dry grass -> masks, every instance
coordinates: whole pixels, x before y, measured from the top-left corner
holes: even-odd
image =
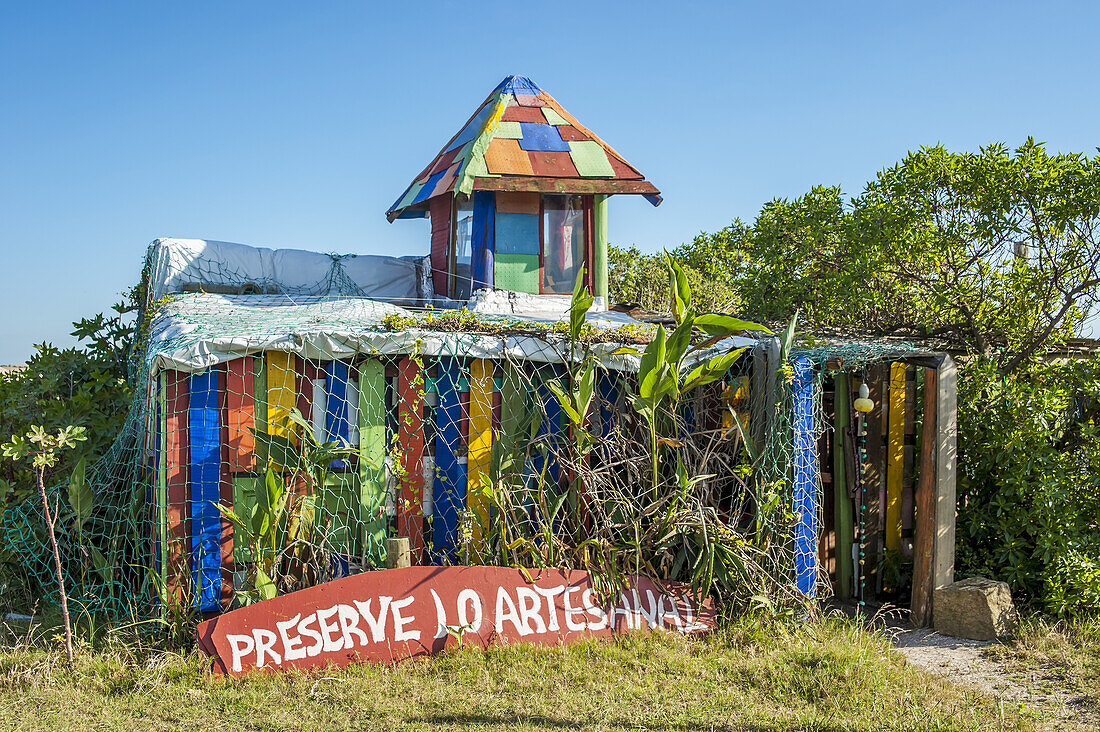
[[[254,675],[238,681],[209,677],[200,658],[107,639],[98,650],[83,649],[73,667],[66,667],[60,654],[28,639],[0,650],[0,726],[13,729],[188,729],[192,730],[497,729],[676,729],[969,730],[1028,729],[1035,721],[978,694],[933,678],[907,666],[882,638],[845,621],[829,620],[801,626],[741,621],[703,640],[644,633],[610,642],[583,642],[568,647],[540,648],[518,645],[487,650],[459,649],[431,659],[392,666],[367,665],[315,674]]]
[[[1038,681],[1073,695],[1069,703],[1085,715],[1100,721],[1100,617],[1056,622],[1033,617],[1025,621],[1012,641],[991,646],[986,652],[1005,664],[1009,672],[1034,678]]]

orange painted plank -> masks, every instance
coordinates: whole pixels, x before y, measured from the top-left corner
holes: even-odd
[[[222,444],[226,445],[228,469],[232,472],[249,472],[255,468],[255,423],[254,370],[253,357],[244,357],[228,361],[225,375],[226,385],[222,392],[226,401],[226,434]]]
[[[527,151],[521,150],[518,139],[496,138],[490,142],[485,154],[485,163],[490,173],[497,174],[524,175],[533,175],[533,170],[531,159]],[[568,157],[568,153],[564,154]]]
[[[540,194],[533,192],[511,192],[503,191],[496,195],[496,207],[497,213],[514,213],[540,215]]]
[[[423,494],[424,488],[422,471],[424,447],[423,403],[424,381],[423,367],[416,360],[406,357],[398,362],[398,445],[400,453],[400,482],[397,500],[397,520],[398,536],[409,537],[414,563],[420,563],[424,544],[423,529]]]

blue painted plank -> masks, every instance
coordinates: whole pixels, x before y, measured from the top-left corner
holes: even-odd
[[[539,123],[519,122],[523,137],[519,141],[520,149],[527,151],[553,151],[570,152],[569,143],[563,140],[557,127],[546,123]]]
[[[495,194],[490,191],[475,191],[473,199],[472,234],[472,289],[476,289],[494,286],[494,262],[495,206]]]
[[[793,430],[794,454],[793,477],[793,511],[798,517],[795,529],[795,580],[798,591],[805,595],[813,597],[816,585],[817,508],[815,504],[817,480],[817,461],[814,416],[814,397],[815,379],[809,360],[804,357],[794,359],[793,402]]]
[[[190,376],[189,403],[190,491],[192,551],[192,585],[196,606],[201,611],[220,610],[221,585],[220,572],[220,546],[221,520],[217,505],[219,498],[220,448],[220,432],[217,385],[217,371],[210,369],[205,372]]]
[[[538,95],[542,90],[536,83],[524,76],[509,76],[496,88],[500,91],[508,93],[527,95]]]
[[[539,236],[539,218],[537,214],[514,213],[497,212],[495,226],[495,252],[500,253],[533,255],[538,256],[540,247]]]
[[[409,205],[413,205],[421,202],[429,198],[435,189],[438,182],[446,173],[446,168],[433,175],[428,178],[419,192]]]
[[[540,381],[538,392],[543,412],[543,416],[538,428],[536,439],[545,443],[550,448],[550,455],[535,449],[533,463],[535,471],[534,478],[536,486],[545,469],[546,481],[546,493],[550,497],[546,504],[552,504],[554,497],[560,495],[560,486],[561,470],[553,454],[560,446],[562,435],[562,425],[563,411],[556,397],[545,385],[546,381],[556,376],[560,377],[563,372],[562,367],[556,365],[540,367],[537,377]],[[537,523],[541,525],[546,518],[540,516]]]
[[[462,378],[461,367],[456,358],[440,361],[436,383],[438,400],[435,412],[436,420],[436,436],[435,459],[436,475],[433,488],[432,549],[432,561],[437,564],[453,564],[458,560],[459,538],[459,517],[466,504],[467,483],[465,465],[460,464],[458,455],[462,447],[462,407],[460,393]]]
[[[327,399],[326,422],[326,436],[328,441],[338,441],[345,445],[350,445],[349,413],[348,406],[348,384],[349,372],[347,363],[340,361],[326,361],[325,366]],[[342,470],[348,466],[345,460],[336,460],[331,464],[330,468]]]

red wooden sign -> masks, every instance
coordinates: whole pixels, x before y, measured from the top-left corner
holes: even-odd
[[[709,598],[698,604],[683,583],[657,583],[645,577],[635,578],[610,601],[599,603],[589,573],[581,571],[531,570],[476,566],[468,567],[415,567],[368,572],[347,577],[222,614],[197,626],[199,647],[213,659],[214,671],[236,675],[259,669],[313,668],[364,661],[391,662],[435,653],[460,642],[486,646],[491,643],[520,641],[546,645],[565,643],[585,637],[604,637],[649,627],[679,633],[702,633],[715,627],[715,610]]]

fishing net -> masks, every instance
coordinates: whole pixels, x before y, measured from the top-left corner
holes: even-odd
[[[226,264],[188,275],[197,287],[159,277],[155,247],[144,271],[148,294],[131,363],[135,395],[124,425],[109,451],[85,472],[92,506],[79,509],[67,482],[49,489],[68,596],[80,611],[121,619],[155,617],[173,603],[204,613],[386,565],[388,538],[408,537],[414,563],[575,567],[609,578],[638,573],[688,582],[735,602],[755,596],[804,599],[828,591],[828,579],[817,562],[822,505],[817,443],[829,427],[822,415],[822,379],[841,350],[848,369],[905,351],[851,345],[795,351],[783,366],[775,339],[752,342],[721,378],[659,405],[649,419],[637,405],[639,357],[622,347],[644,348],[655,332],[649,325],[587,330],[582,341],[571,341],[560,324],[417,307],[422,291],[366,295],[347,258],[332,256],[325,271],[298,272],[292,281],[256,277],[253,269]],[[4,535],[47,602],[58,598],[42,507],[29,500],[8,507],[3,516]]]

